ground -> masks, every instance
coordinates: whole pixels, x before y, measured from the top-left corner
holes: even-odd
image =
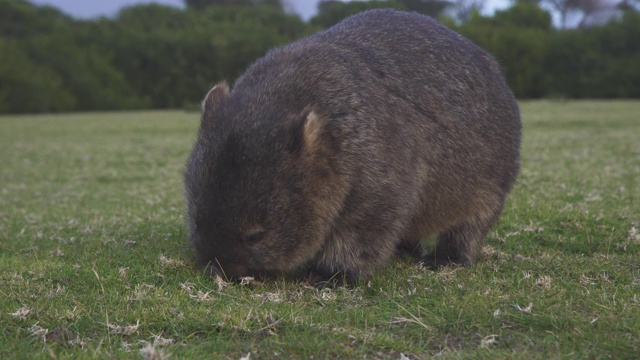
[[[101,113],[0,117],[0,358],[186,358],[190,357],[249,358],[418,358],[637,358],[640,349],[640,101],[537,101],[521,103],[524,127],[521,174],[500,220],[489,236],[479,263],[466,268],[450,267],[435,272],[399,259],[367,281],[348,288],[318,290],[290,279],[232,284],[198,274],[186,237],[182,199],[182,169],[196,135],[199,114],[182,111]]]

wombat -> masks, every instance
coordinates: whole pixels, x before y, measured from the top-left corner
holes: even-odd
[[[185,191],[189,236],[200,266],[208,273],[232,278],[306,274],[316,282],[341,273],[349,281],[366,278],[400,251],[412,253],[415,258],[431,266],[474,263],[490,228],[501,214],[506,197],[518,173],[521,126],[518,107],[494,58],[470,41],[423,15],[392,10],[374,10],[355,15],[328,29],[269,52],[239,77],[231,90],[224,82],[210,90],[203,103],[203,112],[198,136],[185,169]],[[421,240],[437,235],[435,251],[422,255]]]

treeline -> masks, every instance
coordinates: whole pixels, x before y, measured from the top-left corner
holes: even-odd
[[[630,9],[623,12],[618,20],[609,21],[605,24],[584,29],[557,30],[552,27],[551,15],[532,2],[520,1],[507,10],[496,12],[493,17],[484,17],[474,14],[469,21],[460,26],[454,28],[493,54],[502,64],[508,83],[518,98],[640,98],[640,12]]]
[[[417,11],[434,16],[442,14],[449,4],[445,1],[421,0],[354,2],[346,3],[327,1],[321,3],[318,15],[305,24],[298,16],[287,13],[279,0],[187,0],[185,9],[149,4],[126,7],[114,18],[102,18],[90,21],[74,19],[51,7],[34,5],[24,0],[0,0],[0,113],[46,112],[194,107],[213,84],[226,79],[230,84],[250,64],[272,47],[286,43],[332,25],[347,16],[369,8],[386,7]],[[634,10],[626,10],[620,19],[598,26],[580,30],[557,30],[552,27],[550,14],[531,1],[521,1],[491,17],[474,14],[461,25],[445,17],[443,22],[471,39],[495,55],[504,67],[507,79],[515,94],[521,98],[557,97],[570,98],[640,98],[640,14]]]

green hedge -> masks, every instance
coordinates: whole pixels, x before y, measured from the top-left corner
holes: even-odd
[[[213,84],[225,80],[231,83],[250,64],[272,47],[289,42],[331,25],[345,17],[368,8],[389,5],[400,9],[419,10],[432,15],[442,13],[448,3],[439,0],[430,8],[417,8],[425,2],[407,0],[387,2],[325,3],[319,14],[308,23],[282,10],[280,1],[255,1],[242,6],[220,5],[206,7],[181,9],[152,4],[132,6],[124,9],[115,17],[84,21],[72,18],[51,7],[34,5],[24,0],[0,0],[0,113],[12,113],[193,107]],[[552,27],[550,14],[531,2],[517,2],[508,9],[488,17],[475,14],[463,25],[442,17],[445,23],[493,53],[503,66],[507,80],[519,98],[557,97],[570,98],[640,98],[640,14],[628,9],[620,19],[599,26],[581,30],[557,30]]]

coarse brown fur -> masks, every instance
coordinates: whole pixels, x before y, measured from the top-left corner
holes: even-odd
[[[280,275],[311,271],[314,280],[341,273],[352,280],[368,276],[384,265],[399,249],[430,265],[471,264],[478,256],[489,229],[501,213],[505,199],[518,173],[521,124],[518,107],[495,60],[476,45],[430,18],[418,14],[387,10],[375,10],[356,15],[329,29],[274,50],[253,64],[230,90],[225,83],[218,85],[207,94],[198,137],[185,171],[185,192],[190,239],[199,263],[206,271],[231,277]],[[433,235],[439,238],[434,252],[423,256],[419,242]]]

